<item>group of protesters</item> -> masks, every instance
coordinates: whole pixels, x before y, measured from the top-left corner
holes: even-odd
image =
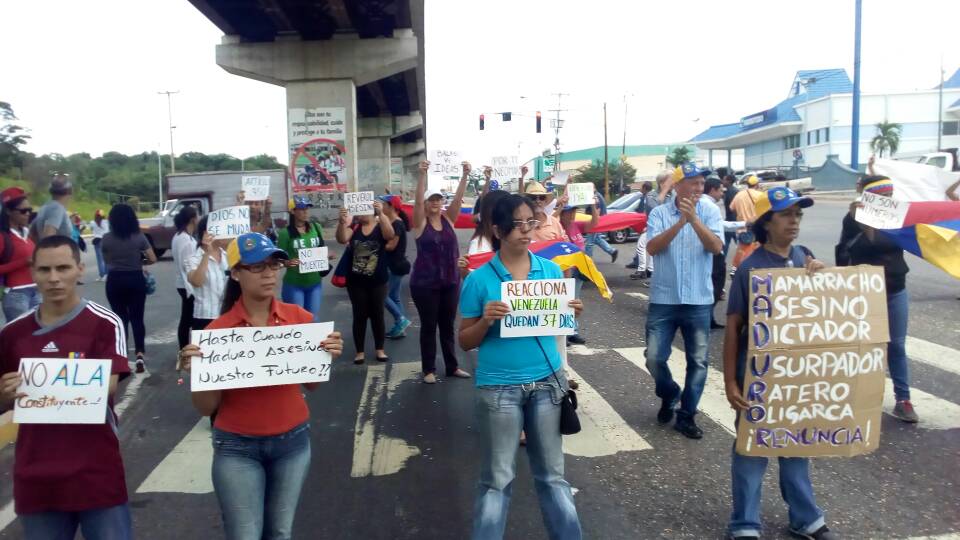
[[[455,231],[471,169],[467,162],[451,202],[427,183],[428,162],[422,162],[410,217],[397,195],[378,196],[373,215],[353,216],[341,209],[334,238],[343,248],[331,281],[345,287],[352,307],[353,363],[365,364],[366,328],[371,325],[376,362],[389,362],[385,340],[402,338],[411,324],[402,294],[405,275],[418,317],[423,383],[437,383],[437,340],[446,377],[475,380],[479,476],[472,529],[475,540],[504,537],[519,441],[524,441],[546,529],[552,539],[580,539],[582,533],[571,486],[565,479],[560,422],[565,395],[574,386],[563,371],[563,341],[533,337],[502,338],[500,323],[510,311],[499,295],[503,281],[575,278],[578,287],[569,307],[579,316],[585,308],[580,298],[581,276],[529,251],[533,242],[564,240],[589,253],[598,245],[615,263],[618,253],[593,231],[605,206],[599,193],[581,221],[565,194],[552,193],[540,182],[521,183],[518,195],[492,189],[491,174],[473,212],[476,228],[463,257]],[[723,373],[727,398],[733,408],[743,411],[749,271],[761,268],[797,267],[813,273],[826,267],[807,247],[796,244],[804,211],[814,201],[784,186],[762,190],[753,176],[740,193],[732,193],[737,179],[724,171],[718,176],[687,162],[642,187],[646,229],[636,244],[635,273],[650,290],[645,328],[646,364],[661,403],[655,418],[691,440],[704,437],[695,419],[707,377],[710,329],[724,328]],[[0,334],[0,410],[10,409],[18,396],[20,358],[47,357],[105,358],[112,361],[110,395],[129,373],[126,325],[132,324],[138,373],[144,371],[144,302],[150,286],[142,268],[157,261],[131,207],[117,204],[93,229],[97,251],[103,255],[110,310],[80,296],[84,268],[66,211],[72,186],[55,180],[50,200],[29,225],[30,204],[23,191],[3,191],[0,229],[5,247],[0,265],[6,288],[3,306],[9,322]],[[288,201],[288,224],[277,230],[270,221],[270,201],[257,206],[251,232],[230,240],[213,237],[207,230],[207,218],[188,206],[176,214],[172,250],[181,305],[177,367],[187,371],[202,350],[190,341],[190,330],[291,325],[320,321],[323,272],[300,272],[299,249],[326,246],[321,228],[309,218],[310,200],[299,195]],[[192,402],[199,414],[211,417],[214,454],[211,474],[228,539],[291,538],[299,496],[311,461],[310,415],[302,389],[314,390],[317,383],[192,392]],[[104,425],[22,425],[17,443],[14,485],[16,508],[28,539],[71,538],[79,526],[87,539],[133,537],[112,399]],[[842,226],[847,264],[881,264],[886,270],[891,335],[890,362],[899,419],[915,423],[903,342],[906,334],[906,265],[900,250],[848,215]],[[790,531],[800,538],[835,539],[816,503],[807,458],[779,458],[781,490],[789,507]],[[731,539],[760,537],[760,496],[767,459],[731,453],[732,509],[728,530]],[[668,365],[677,331],[682,334],[686,364],[684,386],[676,383]],[[857,189],[884,196],[892,195],[892,180],[868,174]],[[735,242],[744,253],[736,259],[729,291],[725,291],[727,248]],[[474,376],[460,367],[456,348],[478,351]],[[343,353],[344,341],[335,330],[321,344],[334,358]],[[715,319],[715,306],[725,293],[728,300],[724,325]],[[493,252],[488,262],[472,269],[467,256]],[[580,329],[566,339],[568,345],[586,343]],[[416,244],[416,259],[407,258],[408,234]],[[66,440],[73,450],[68,457],[58,450]],[[394,317],[394,327],[386,331],[386,311]]]

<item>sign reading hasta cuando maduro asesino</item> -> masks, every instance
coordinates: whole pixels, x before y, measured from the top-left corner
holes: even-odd
[[[743,393],[751,407],[740,413],[736,450],[743,455],[790,457],[851,456],[872,452],[879,444],[887,345],[889,338],[883,268],[868,266],[829,268],[810,276],[804,269],[761,269],[751,272],[747,362]]]

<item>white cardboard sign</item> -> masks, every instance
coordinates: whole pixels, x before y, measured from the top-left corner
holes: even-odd
[[[861,198],[863,205],[856,210],[856,221],[877,229],[897,229],[902,228],[910,203],[905,201],[899,201],[892,198],[864,192]]]
[[[306,273],[324,271],[329,270],[328,247],[303,248],[298,250],[299,268],[299,273]]]
[[[348,213],[353,216],[370,215],[374,214],[373,204],[375,199],[375,195],[373,191],[364,191],[362,192],[350,192],[344,194],[344,205],[347,209]]]
[[[462,161],[460,153],[454,150],[432,150],[429,155],[430,164],[429,175],[437,178],[456,177],[460,177],[462,173]]]
[[[283,326],[231,328],[227,329],[192,331],[191,343],[198,345],[202,353],[202,357],[194,357],[191,367],[191,391],[204,391],[306,383],[327,381],[330,377],[331,355],[323,350],[320,344],[333,330],[334,322],[325,322]]]
[[[251,231],[250,218],[250,208],[244,205],[228,207],[213,211],[208,214],[207,231],[215,238],[233,238]]]
[[[15,401],[13,422],[25,424],[102,424],[106,422],[107,406],[112,362],[108,360],[86,359],[22,358],[19,371],[23,381],[16,391],[27,395]]]
[[[583,206],[590,205],[595,203],[594,194],[594,184],[589,182],[583,183],[571,183],[567,185],[566,191],[568,198],[567,204],[570,206]]]
[[[568,183],[570,175],[570,171],[559,171],[552,175],[550,181],[555,185],[565,185]]]
[[[244,201],[264,201],[269,197],[270,181],[270,176],[242,176],[242,184],[241,188],[244,192]]]
[[[500,336],[506,337],[573,335],[576,331],[576,323],[573,308],[569,307],[569,302],[574,299],[575,279],[554,279],[546,280],[505,281],[501,285],[501,300],[509,306],[510,312],[500,323]]]

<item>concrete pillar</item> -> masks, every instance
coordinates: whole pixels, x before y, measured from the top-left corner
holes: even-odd
[[[391,152],[391,137],[364,137],[358,139],[358,158],[357,191],[374,191],[377,195],[381,195],[389,184]]]
[[[732,174],[732,149],[728,149],[727,152],[727,167],[730,169]]]
[[[708,152],[708,166],[712,168],[713,166],[713,149],[709,149]]]

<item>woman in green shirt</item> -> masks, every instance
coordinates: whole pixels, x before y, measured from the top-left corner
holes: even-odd
[[[313,206],[308,197],[297,195],[289,203],[290,216],[288,226],[278,231],[277,246],[288,254],[287,269],[284,276],[281,292],[283,302],[296,304],[313,314],[315,322],[319,322],[319,314],[321,302],[322,278],[330,271],[301,273],[299,269],[299,249],[325,247],[320,227],[309,220],[309,209]]]

